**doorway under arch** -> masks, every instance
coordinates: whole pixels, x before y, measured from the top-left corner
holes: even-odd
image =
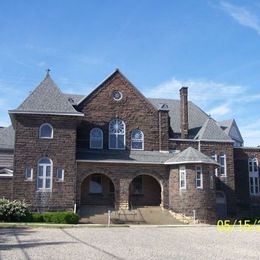
[[[92,174],[90,175],[84,179],[81,185],[81,205],[97,205],[104,206],[102,205],[110,206],[114,206],[115,200],[115,187],[113,181],[107,176],[103,174]]]
[[[161,195],[162,191],[161,186],[157,179],[149,175],[139,175],[134,178],[131,182],[129,186],[129,205],[130,207],[143,206],[159,206],[161,205],[162,197]]]
[[[216,194],[216,211],[217,219],[225,219],[227,216],[227,206],[225,193],[221,191],[217,191]]]

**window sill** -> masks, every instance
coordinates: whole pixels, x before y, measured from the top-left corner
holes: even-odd
[[[48,193],[53,191],[50,189],[37,189],[37,192],[40,192],[38,193],[43,192],[48,192]]]
[[[23,181],[28,182],[32,182],[34,180],[32,179],[26,179]]]

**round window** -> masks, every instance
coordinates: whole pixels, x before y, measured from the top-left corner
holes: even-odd
[[[114,100],[117,101],[121,100],[122,98],[122,93],[120,91],[114,90],[116,91],[113,91],[112,95]]]

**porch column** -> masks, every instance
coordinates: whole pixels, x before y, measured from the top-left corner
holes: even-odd
[[[117,192],[116,193],[115,199],[116,201],[116,205],[117,209],[128,209],[129,207],[129,181],[126,179],[119,178],[119,188]]]

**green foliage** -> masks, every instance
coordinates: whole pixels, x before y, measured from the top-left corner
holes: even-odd
[[[29,214],[28,205],[23,201],[15,201],[17,200],[12,201],[2,198],[4,199],[0,199],[0,221],[10,221],[8,222],[22,221],[27,218],[27,217]]]
[[[32,222],[38,222],[51,223],[70,224],[77,224],[79,220],[79,215],[72,212],[47,212],[43,213],[32,213]]]
[[[0,199],[0,221],[11,222],[31,222],[50,223],[73,224],[77,224],[79,220],[79,215],[72,212],[55,212],[35,213],[31,213],[28,208],[28,205],[23,201],[12,201],[2,198],[4,199]]]

